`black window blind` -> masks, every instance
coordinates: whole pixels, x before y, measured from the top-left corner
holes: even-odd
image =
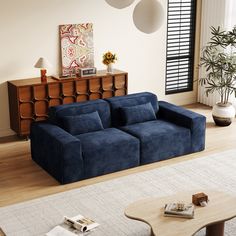
[[[166,73],[166,86],[165,90],[166,94],[170,94],[189,91],[193,90],[193,80],[194,58],[195,31],[196,7],[196,0],[168,0],[168,8],[167,31],[167,50]]]

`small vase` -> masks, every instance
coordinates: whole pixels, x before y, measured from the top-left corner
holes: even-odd
[[[113,63],[109,63],[107,66],[107,73],[111,73],[109,74],[113,73]]]

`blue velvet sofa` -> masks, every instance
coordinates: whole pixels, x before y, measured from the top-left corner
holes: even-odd
[[[36,122],[32,124],[30,134],[32,159],[62,184],[70,183],[76,181],[146,164],[167,159],[178,156],[203,150],[205,146],[205,128],[206,120],[204,116],[196,113],[163,101],[158,101],[156,95],[146,92],[140,93],[106,99],[100,99],[92,101],[62,105],[49,108],[49,119],[45,122]]]

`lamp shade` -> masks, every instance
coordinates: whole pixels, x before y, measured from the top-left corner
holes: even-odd
[[[109,5],[115,8],[120,9],[127,7],[133,3],[135,1],[133,0],[105,0]]]
[[[45,69],[53,66],[51,64],[46,58],[41,57],[40,59],[39,57],[39,59],[34,66],[36,68],[45,68]]]
[[[148,34],[155,32],[161,25],[163,21],[164,15],[164,11],[162,6],[158,1],[154,0],[142,0],[135,6],[133,14],[133,21],[136,27],[141,31]]]

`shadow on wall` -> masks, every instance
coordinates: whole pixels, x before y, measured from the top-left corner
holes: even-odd
[[[57,69],[57,73],[60,75],[62,71],[61,72],[62,64],[62,60],[61,53],[62,55],[61,48],[61,40],[59,34],[58,35],[58,53],[59,51],[58,56],[58,65],[59,67]]]
[[[8,93],[7,82],[4,82],[0,84],[0,114],[1,118],[0,119],[0,137],[4,136],[11,135],[10,124],[9,107],[8,97]]]

